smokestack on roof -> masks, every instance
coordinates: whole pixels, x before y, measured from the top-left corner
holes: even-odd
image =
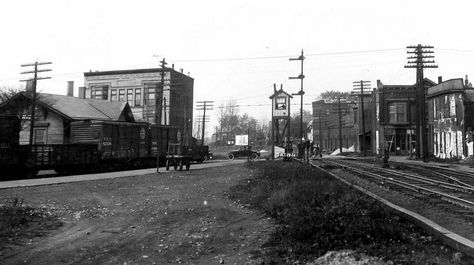
[[[442,83],[442,76],[438,76],[438,84]]]
[[[74,91],[74,81],[68,81],[67,84],[68,82],[67,89],[67,96],[73,97]]]

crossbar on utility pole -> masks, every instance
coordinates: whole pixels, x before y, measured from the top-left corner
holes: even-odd
[[[22,80],[20,81],[25,81],[27,82],[32,81],[32,106],[30,118],[30,127],[29,144],[31,147],[34,143],[34,135],[35,117],[35,113],[37,97],[37,92],[36,94],[37,86],[37,81],[40,80],[49,79],[52,77],[39,77],[36,75],[40,72],[48,72],[52,70],[50,69],[38,69],[38,65],[43,65],[52,64],[52,62],[37,62],[33,63],[27,64],[22,64],[21,67],[27,67],[34,66],[34,70],[32,71],[25,71],[20,74],[26,74],[33,73],[34,77],[31,79]]]

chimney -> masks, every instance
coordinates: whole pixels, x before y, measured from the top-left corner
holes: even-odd
[[[73,96],[74,92],[74,81],[68,81],[67,84],[68,84],[67,87],[67,96],[73,97],[74,95]]]
[[[172,68],[174,71],[174,64],[172,64]]]
[[[465,86],[469,86],[469,84],[468,75],[465,75]]]
[[[26,86],[25,90],[28,92],[32,92],[33,90],[33,82],[34,81],[30,80],[26,82]]]
[[[183,68],[180,68],[180,72],[183,73],[184,69],[183,71]]]
[[[438,76],[438,84],[442,83],[443,81],[442,80],[442,76]]]
[[[85,94],[86,88],[84,87],[79,87],[79,96],[78,94],[79,98],[85,99],[83,98],[85,98]]]

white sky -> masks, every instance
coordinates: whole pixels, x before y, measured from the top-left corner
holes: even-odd
[[[53,78],[39,82],[39,90],[48,93],[66,94],[67,80],[75,81],[75,88],[83,85],[83,73],[92,70],[130,69],[156,67],[163,57],[177,69],[182,68],[195,79],[194,100],[214,100],[216,107],[232,99],[242,105],[269,104],[273,83],[283,83],[286,92],[295,93],[300,89],[299,80],[288,80],[288,76],[297,76],[300,71],[299,62],[289,62],[288,57],[297,57],[304,48],[305,56],[304,104],[309,104],[322,92],[328,90],[351,91],[353,80],[371,80],[374,87],[378,78],[386,84],[411,84],[415,82],[415,70],[402,68],[406,62],[406,46],[419,44],[435,46],[435,59],[440,68],[425,70],[425,76],[437,82],[437,76],[442,75],[444,80],[474,75],[474,15],[474,1],[367,1],[297,1],[258,1],[254,0],[146,1],[51,0],[37,1],[3,1],[0,5],[0,33],[2,38],[0,52],[0,86],[19,86],[19,80],[30,77],[18,73],[28,70],[19,65],[36,61],[50,61],[54,63],[45,67],[54,70],[44,74]],[[239,111],[261,119],[270,119],[271,111],[269,107],[241,107]],[[211,115],[211,126],[215,125],[215,115]],[[221,59],[245,59],[249,60],[222,60]],[[294,103],[299,103],[299,98],[295,97]],[[310,110],[310,104],[304,108]]]

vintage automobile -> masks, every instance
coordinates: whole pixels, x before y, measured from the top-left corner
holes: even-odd
[[[252,161],[260,156],[260,152],[252,150],[251,147],[252,146],[241,146],[238,150],[234,150],[229,152],[228,154],[228,158],[229,160],[233,160],[234,158],[243,157],[249,157]]]

